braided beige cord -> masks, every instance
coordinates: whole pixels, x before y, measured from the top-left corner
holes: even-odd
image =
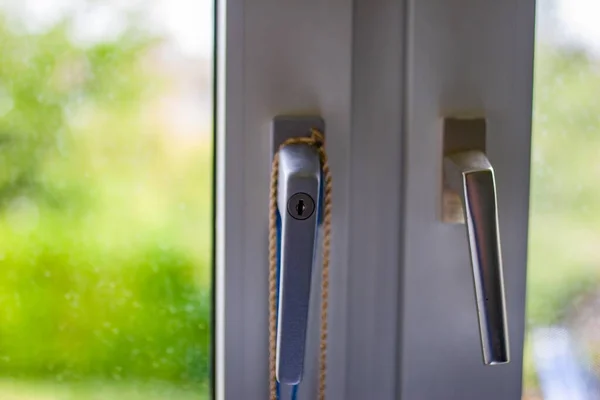
[[[276,316],[277,280],[276,274],[277,268],[277,225],[276,227],[278,173],[279,165],[279,148],[273,159],[272,166],[270,196],[269,225],[269,384],[270,400],[277,400],[276,377],[276,334],[277,314]]]
[[[276,314],[277,282],[277,228],[276,224],[277,214],[277,196],[279,161],[279,151],[285,146],[292,144],[306,144],[314,146],[318,149],[324,178],[323,221],[323,243],[322,266],[321,295],[321,323],[320,332],[318,400],[325,400],[326,385],[328,322],[329,267],[331,232],[332,181],[322,133],[315,129],[311,129],[311,137],[301,137],[289,139],[280,145],[273,159],[272,166],[270,194],[269,233],[269,358],[270,400],[277,400],[276,379],[276,328],[277,318]]]

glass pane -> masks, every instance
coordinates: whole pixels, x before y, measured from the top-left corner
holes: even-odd
[[[593,0],[539,0],[538,5],[538,19],[535,67],[532,168],[527,307],[527,329],[524,368],[524,399],[576,399],[583,400],[599,398],[600,380],[600,23],[600,2]]]
[[[205,399],[209,398],[212,219],[212,3],[208,0],[43,0],[0,0],[0,400],[114,400]]]

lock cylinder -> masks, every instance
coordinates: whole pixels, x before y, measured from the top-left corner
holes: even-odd
[[[287,209],[288,213],[295,219],[300,220],[305,220],[312,216],[315,208],[315,203],[311,196],[305,193],[296,193],[289,198]]]

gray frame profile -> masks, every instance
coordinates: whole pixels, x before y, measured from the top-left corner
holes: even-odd
[[[515,399],[520,397],[524,319],[534,18],[534,0],[218,0],[217,238],[216,391],[219,400],[268,398],[268,205],[270,162],[270,123],[276,115],[321,115],[327,127],[326,141],[334,183],[327,398],[337,400]],[[464,225],[443,224],[440,219],[443,117],[473,112],[487,119],[486,153],[495,171],[510,340],[511,362],[505,365],[483,366],[466,231]],[[314,314],[311,303],[304,382],[300,389],[300,400],[316,398],[318,319]]]
[[[217,164],[218,187],[217,202],[217,396],[221,399],[266,399],[268,395],[268,206],[271,153],[270,131],[272,119],[278,115],[320,115],[325,121],[330,166],[334,179],[334,196],[330,299],[330,325],[328,395],[334,398],[344,389],[346,357],[345,335],[346,283],[348,256],[349,207],[348,202],[350,155],[352,4],[351,0],[295,0],[291,1],[267,0],[223,0],[218,3],[219,26],[218,81]],[[309,328],[304,380],[300,389],[300,399],[313,399],[316,392],[316,376],[318,336],[318,316],[313,313]],[[310,306],[317,305],[317,296]]]
[[[534,38],[534,0],[426,0],[412,0],[409,5],[406,92],[403,183],[402,266],[400,310],[401,342],[399,356],[399,399],[518,399],[521,395],[521,386],[524,322],[532,99]],[[497,188],[500,238],[502,244],[511,362],[503,365],[483,366],[466,230],[465,226],[440,223],[442,152],[442,116],[474,112],[485,117],[487,122],[486,153],[495,171]]]

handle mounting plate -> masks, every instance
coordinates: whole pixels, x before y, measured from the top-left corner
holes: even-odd
[[[325,133],[325,121],[319,116],[297,116],[281,115],[274,117],[272,122],[271,139],[271,158],[273,157],[280,145],[288,139],[295,137],[301,137],[303,136],[310,137],[311,133],[311,129],[316,128],[324,135]]]

